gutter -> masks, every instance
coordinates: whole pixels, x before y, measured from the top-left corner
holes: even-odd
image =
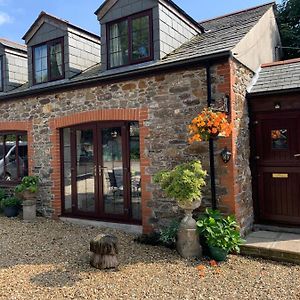
[[[28,89],[23,91],[2,95],[0,96],[0,100],[7,100],[36,95],[44,94],[56,91],[67,90],[75,87],[78,88],[84,86],[94,85],[101,84],[107,82],[113,82],[120,81],[125,78],[127,80],[133,77],[145,76],[149,74],[155,73],[172,69],[175,69],[197,64],[203,64],[209,61],[218,59],[227,58],[231,55],[231,51],[227,50],[219,53],[178,61],[173,61],[169,63],[158,64],[149,66],[144,68],[127,71],[116,74],[111,74],[104,76],[99,76],[90,78],[86,78],[79,80],[69,82],[65,82],[58,85],[48,86],[40,88],[32,89]]]

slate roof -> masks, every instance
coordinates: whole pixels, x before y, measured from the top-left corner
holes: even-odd
[[[274,2],[227,15],[201,22],[199,23],[206,29],[206,33],[198,35],[180,47],[170,54],[166,56],[163,60],[175,60],[195,57],[198,56],[203,56],[232,50],[270,8],[274,6]]]
[[[1,38],[0,39],[0,45],[1,43],[4,47],[8,47],[11,48],[25,52],[27,52],[27,48],[26,45],[24,45],[17,43]]]
[[[18,93],[43,90],[81,82],[87,82],[90,80],[100,80],[109,77],[118,76],[121,74],[137,71],[137,72],[147,70],[158,68],[172,64],[178,64],[194,60],[206,59],[206,57],[212,57],[220,55],[229,55],[230,52],[253,27],[259,20],[275,3],[273,2],[220,17],[198,23],[207,31],[196,36],[163,58],[159,61],[145,63],[137,65],[133,65],[125,68],[121,68],[104,71],[101,71],[101,64],[95,65],[75,76],[71,78],[28,87],[27,83],[3,95],[0,94],[0,98],[12,96]]]
[[[205,29],[189,15],[175,3],[171,0],[164,0],[169,4],[182,15],[186,18],[192,23],[196,26],[200,28],[201,32],[202,31]],[[94,13],[96,16],[99,12],[99,11],[111,0],[105,0],[101,5]]]
[[[258,74],[258,78],[256,82],[252,87],[249,92],[250,96],[252,94],[274,92],[284,90],[296,89],[300,89],[300,58],[284,61],[277,62],[270,64],[262,65],[261,71]]]
[[[44,17],[47,17],[61,24],[67,25],[68,26],[86,34],[94,37],[95,38],[100,40],[100,38],[99,36],[80,27],[71,23],[67,20],[62,19],[55,16],[44,11],[41,11],[41,12],[37,18],[27,31],[22,38],[24,40],[26,40],[26,38],[31,31],[37,26],[40,19]]]

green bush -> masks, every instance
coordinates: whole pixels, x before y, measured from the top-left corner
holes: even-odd
[[[2,201],[5,197],[5,193],[6,194],[4,189],[0,188],[0,213],[1,213],[3,209],[2,208]]]
[[[163,245],[167,246],[172,248],[175,247],[177,238],[177,234],[179,229],[180,222],[176,220],[173,220],[169,226],[165,228],[160,231],[160,238],[159,238]]]
[[[158,173],[154,176],[154,181],[159,184],[165,193],[168,197],[176,199],[180,203],[184,204],[193,202],[201,199],[202,192],[201,194],[202,187],[206,185],[205,179],[207,172],[202,169],[201,161],[191,161],[193,162],[184,163],[177,166],[171,171],[162,171]]]
[[[208,246],[216,247],[220,248],[229,252],[233,251],[240,252],[240,245],[245,241],[241,238],[238,225],[234,216],[230,216],[224,217],[221,215],[220,211],[216,210],[206,209],[204,216],[197,221],[197,224],[200,234],[205,237]]]
[[[17,193],[21,193],[25,191],[28,191],[32,193],[36,193],[38,191],[38,187],[39,179],[37,176],[27,176],[23,177],[21,182],[20,184],[16,186],[15,191]]]
[[[19,199],[15,197],[7,197],[9,198],[5,198],[1,201],[1,205],[3,208],[8,207],[19,206],[21,203]]]
[[[169,248],[174,249],[176,245],[176,240],[177,234],[179,227],[180,222],[176,220],[173,220],[169,226],[163,229],[159,232],[154,232],[147,234],[143,234],[134,239],[134,241],[138,243],[145,244],[153,246],[163,246]]]

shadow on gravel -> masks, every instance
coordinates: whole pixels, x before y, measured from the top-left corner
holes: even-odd
[[[106,272],[92,268],[89,263],[89,243],[92,238],[101,233],[109,233],[117,236],[119,243],[119,253],[118,257],[121,271],[125,268],[139,264],[152,264],[156,263],[169,264],[177,264],[182,261],[190,266],[200,263],[195,261],[182,260],[175,250],[171,250],[167,248],[140,244],[134,242],[135,235],[111,229],[74,225],[42,218],[38,218],[37,222],[32,224],[23,223],[20,219],[8,219],[0,216],[0,270],[19,266],[25,267],[31,277],[30,281],[36,285],[44,287],[57,287],[72,286],[81,280],[81,275],[99,273],[100,275]],[[39,267],[35,269],[35,266],[46,266],[42,268]]]
[[[33,276],[30,280],[31,282],[36,285],[42,287],[49,287],[47,288],[56,287],[71,287],[75,285],[79,280],[80,282],[80,277],[76,274],[70,269],[62,270],[63,269],[58,269],[56,270],[50,271],[38,274],[39,275]]]

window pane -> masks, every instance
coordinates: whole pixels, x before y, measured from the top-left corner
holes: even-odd
[[[94,169],[95,163],[93,137],[93,129],[88,129],[86,130],[76,130],[76,158],[77,174],[76,178],[77,190],[77,201],[78,210],[82,212],[95,212],[95,182]]]
[[[21,134],[17,134],[14,133],[10,134],[4,134],[0,135],[0,180],[11,181],[19,181],[23,176],[27,176],[28,174],[27,135]],[[18,140],[18,149],[17,146],[17,138]]]
[[[35,82],[38,83],[46,82],[48,79],[47,57],[47,45],[44,45],[34,48],[34,63],[35,71],[34,69]]]
[[[25,176],[28,176],[28,157],[27,140],[27,136],[25,135],[19,135],[18,138],[18,154],[19,160],[18,158],[19,168],[19,175],[21,178]]]
[[[61,78],[63,75],[63,62],[62,49],[62,45],[60,42],[56,44],[50,46],[50,69],[51,79]]]
[[[0,91],[3,91],[3,76],[4,78],[3,69],[3,57],[4,56],[0,57]]]
[[[145,58],[150,56],[149,34],[150,30],[149,21],[149,16],[142,16],[144,17],[137,18],[132,20],[132,58],[133,60],[137,60]]]
[[[141,180],[140,159],[140,155],[139,132],[139,126],[137,122],[131,122],[130,125],[130,160],[131,182],[131,200],[132,214],[132,218],[136,220],[141,220]]]
[[[273,130],[271,131],[272,149],[279,150],[284,150],[288,149],[288,144],[287,129],[276,129],[278,130]]]
[[[4,174],[4,179],[7,181],[15,180],[18,179],[18,168],[17,164],[16,147],[16,135],[14,134],[10,134],[5,136],[5,161]]]
[[[107,128],[102,130],[102,152],[103,174],[103,187],[104,209],[105,214],[123,214],[124,212],[123,174],[122,141],[122,135],[120,127],[115,127],[113,128]]]
[[[128,47],[129,43],[128,40],[128,24],[127,20],[114,24],[113,23],[110,27],[110,38],[109,36],[110,52],[109,54],[110,58],[110,67],[115,67],[123,65],[128,64],[129,60],[128,59]]]
[[[64,208],[65,212],[72,212],[72,199],[71,178],[71,153],[70,132],[70,128],[67,128],[63,129],[63,143],[64,163],[63,161],[64,169]]]

